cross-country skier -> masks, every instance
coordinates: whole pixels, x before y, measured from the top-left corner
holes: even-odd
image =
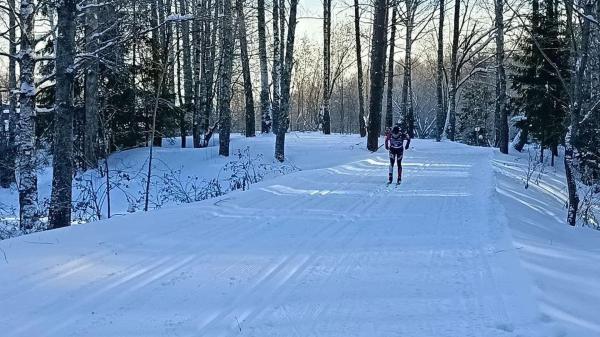
[[[398,166],[398,171],[397,184],[400,184],[402,180],[402,161],[405,148],[407,151],[410,144],[410,139],[409,135],[401,131],[400,127],[397,125],[393,127],[391,132],[387,133],[385,141],[385,146],[386,150],[389,150],[390,163],[389,170],[389,179],[388,183],[391,184],[393,180],[393,171],[396,161]],[[406,145],[403,144],[406,140]]]

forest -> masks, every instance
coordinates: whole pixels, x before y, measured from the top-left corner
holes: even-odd
[[[344,1],[256,0],[0,0],[0,120],[0,187],[18,190],[17,228],[23,233],[71,226],[76,207],[72,191],[79,175],[91,169],[110,177],[109,156],[137,147],[148,149],[147,162],[152,163],[154,151],[175,138],[181,148],[207,148],[217,137],[219,156],[235,156],[230,149],[231,135],[240,133],[249,138],[272,134],[272,157],[278,162],[286,163],[286,135],[298,130],[329,134],[358,134],[366,140],[360,146],[374,152],[381,148],[381,136],[397,123],[413,138],[498,148],[501,153],[536,148],[529,161],[564,165],[568,197],[566,222],[573,226],[582,222],[591,222],[589,210],[598,206],[600,191],[600,1],[596,0],[394,0]],[[52,166],[52,192],[48,201],[38,196],[38,176],[44,167]],[[148,165],[144,207],[147,211],[152,172],[152,164]],[[0,214],[12,212],[0,202]],[[107,180],[106,196],[114,183]]]

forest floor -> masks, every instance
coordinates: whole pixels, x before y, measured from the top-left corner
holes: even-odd
[[[600,335],[597,314],[600,310],[600,232],[585,228],[568,228],[564,223],[564,192],[559,172],[544,173],[538,184],[525,190],[522,181],[527,164],[522,156],[501,156],[493,150],[447,142],[415,141],[404,161],[404,184],[386,186],[388,158],[386,152],[369,153],[357,136],[324,136],[313,134],[290,134],[288,156],[300,171],[263,180],[246,191],[235,191],[211,200],[123,216],[88,224],[0,241],[0,326],[3,336],[298,336],[517,337],[591,337]],[[222,165],[222,159],[202,152],[215,149],[187,150],[165,148],[158,153],[186,165],[185,171],[203,171],[203,166]],[[267,153],[272,152],[272,137],[259,137],[255,140],[234,139],[234,147]],[[182,154],[197,151],[196,157]]]

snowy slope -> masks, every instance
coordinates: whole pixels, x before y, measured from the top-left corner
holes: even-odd
[[[600,263],[600,231],[582,227],[572,228],[565,224],[567,194],[563,167],[560,160],[557,164],[557,168],[548,167],[540,177],[539,183],[531,183],[529,189],[525,189],[523,180],[528,166],[527,154],[515,154],[507,156],[496,153],[494,164],[497,174],[497,189],[501,202],[506,209],[513,239],[524,267],[534,280],[535,294],[539,301],[541,310],[546,320],[553,320],[559,323],[560,335],[579,337],[600,337]]]
[[[455,144],[418,141],[407,154],[405,182],[400,188],[384,186],[388,163],[385,153],[372,154],[363,150],[352,150],[356,156],[326,168],[305,170],[256,184],[249,192],[235,192],[218,199],[143,214],[139,213],[96,223],[2,241],[0,247],[6,252],[7,262],[0,265],[0,325],[3,336],[409,336],[413,337],[476,336],[554,336],[557,329],[540,313],[532,292],[532,282],[521,266],[507,230],[505,215],[498,202],[492,165],[493,151]],[[333,161],[328,150],[311,155]],[[340,140],[333,137],[333,149]]]
[[[163,147],[154,149],[152,189],[153,202],[164,185],[160,178],[164,175],[174,173],[183,185],[197,179],[198,182],[219,178],[224,185],[227,175],[222,172],[224,166],[237,159],[235,154],[250,147],[250,157],[262,156],[261,162],[278,166],[273,158],[275,140],[274,135],[260,135],[249,140],[238,134],[233,134],[231,144],[231,158],[226,158],[218,156],[218,134],[211,141],[210,147],[202,149],[187,148],[183,149],[179,147],[180,139],[163,140]],[[356,135],[338,135],[331,141],[326,141],[317,133],[291,133],[285,142],[288,149],[287,165],[303,169],[311,169],[329,167],[347,160],[357,159],[363,155],[363,141]],[[144,207],[140,199],[132,206],[130,200],[140,198],[145,188],[149,148],[137,148],[113,154],[110,158],[111,184],[119,184],[111,189],[111,206],[112,214],[125,214],[133,208],[137,210]],[[105,178],[95,171],[90,171],[81,176],[85,182],[75,182],[73,192],[75,203],[81,199],[83,183],[89,181],[93,183],[93,189],[98,191],[103,217],[107,215],[108,203],[103,199],[105,188]],[[52,166],[42,168],[38,174],[39,200],[50,199],[52,176]],[[18,209],[18,193],[16,189],[0,189],[0,204]],[[167,201],[159,207],[171,207],[175,202]],[[312,153],[323,153],[316,161]],[[156,204],[151,202],[149,208],[157,208]],[[193,143],[190,136],[186,144]],[[121,176],[126,176],[128,180],[124,180]]]

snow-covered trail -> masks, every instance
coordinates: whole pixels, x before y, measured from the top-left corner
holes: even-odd
[[[0,327],[3,336],[106,336],[377,336],[442,337],[549,336],[531,292],[531,283],[521,267],[505,225],[504,212],[497,202],[490,150],[422,141],[406,154],[404,184],[399,187],[386,187],[387,161],[385,153],[365,154],[363,159],[325,169],[303,171],[254,185],[250,191],[233,193],[219,199],[146,214],[136,214],[99,223],[28,236],[0,243],[9,263],[0,262]]]

